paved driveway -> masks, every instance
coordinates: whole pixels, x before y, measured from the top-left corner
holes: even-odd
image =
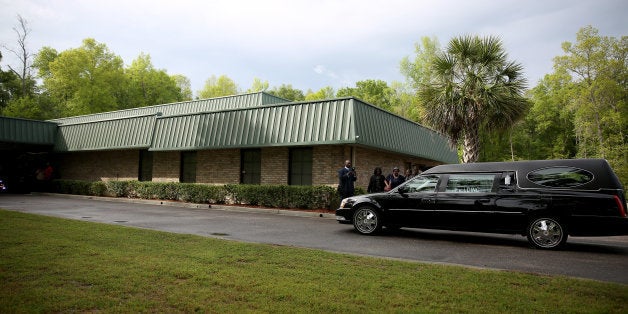
[[[547,251],[531,249],[523,236],[437,231],[418,229],[404,229],[379,236],[363,236],[354,231],[351,225],[341,225],[330,215],[272,210],[255,210],[240,208],[200,205],[153,201],[137,201],[54,195],[36,195],[0,195],[0,208],[25,212],[93,222],[123,225],[171,232],[191,234],[241,241],[312,248],[338,252],[426,262],[518,271],[554,275],[562,275],[628,284],[628,237],[579,238],[571,237],[565,249],[560,251]]]

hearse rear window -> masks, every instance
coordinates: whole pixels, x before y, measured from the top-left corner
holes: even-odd
[[[445,192],[454,193],[487,193],[492,191],[493,183],[495,178],[495,174],[453,174],[449,176]]]
[[[548,187],[573,187],[585,184],[592,181],[594,177],[592,173],[586,170],[572,167],[552,167],[537,170],[530,172],[527,176],[530,181],[537,184]]]

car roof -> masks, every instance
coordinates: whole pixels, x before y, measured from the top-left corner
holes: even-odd
[[[538,188],[542,186],[527,180],[527,174],[535,170],[552,167],[572,167],[586,170],[594,174],[594,179],[590,182],[574,188],[577,189],[598,189],[602,188],[613,189],[624,189],[610,166],[605,159],[556,159],[554,160],[539,160],[525,161],[503,162],[484,162],[460,164],[449,164],[436,166],[422,173],[427,174],[439,174],[454,173],[477,172],[498,172],[513,171],[517,173],[519,186],[523,188]]]

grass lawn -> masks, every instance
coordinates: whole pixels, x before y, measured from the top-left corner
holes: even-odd
[[[156,312],[169,313],[186,312],[235,313],[247,312],[300,313],[377,313],[385,312],[492,313],[628,313],[628,286],[617,284],[550,276],[533,275],[514,272],[471,269],[461,267],[416,263],[332,253],[309,249],[244,243],[187,235],[71,220],[0,210],[0,313],[39,312]]]

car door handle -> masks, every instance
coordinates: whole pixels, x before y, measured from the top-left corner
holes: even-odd
[[[422,203],[429,204],[434,204],[436,203],[436,199],[432,198],[425,198],[421,200]]]
[[[477,202],[475,203],[481,204],[485,204],[490,203],[490,199],[480,199],[475,201]]]

